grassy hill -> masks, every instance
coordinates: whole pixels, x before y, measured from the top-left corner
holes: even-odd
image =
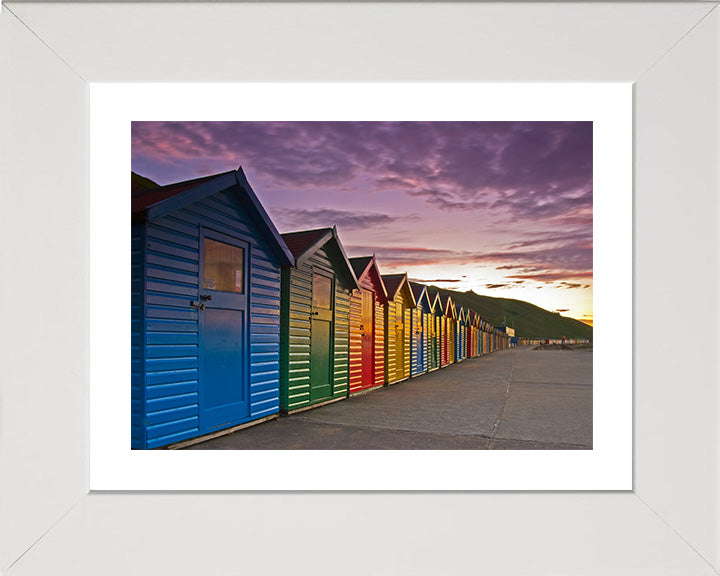
[[[134,193],[157,187],[158,187],[158,184],[148,178],[135,173],[131,171],[131,193],[135,194]]]
[[[460,292],[428,286],[428,290],[433,296],[437,292],[444,294],[449,294],[457,306],[462,306],[475,311],[496,326],[500,326],[505,319],[507,325],[515,328],[517,336],[536,338],[588,338],[593,339],[593,328],[577,320],[560,315],[523,301],[512,299],[500,298],[478,295],[471,291],[465,292]]]

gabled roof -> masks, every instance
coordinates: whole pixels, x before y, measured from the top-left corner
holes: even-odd
[[[414,297],[416,302],[418,306],[422,305],[423,301],[424,301],[428,310],[432,313],[434,306],[434,301],[430,297],[427,286],[423,284],[412,282],[410,282],[410,286],[413,292]]]
[[[366,275],[370,276],[375,285],[376,293],[382,304],[387,304],[389,299],[387,289],[385,285],[374,255],[367,257],[360,257],[350,258],[349,260],[359,284]]]
[[[249,184],[241,168],[226,172],[151,189],[133,194],[131,199],[132,209],[132,223],[154,220],[217,193],[228,190],[233,191],[242,205],[251,215],[258,225],[259,231],[269,242],[279,257],[282,265],[294,265],[294,257],[288,248]]]
[[[281,236],[292,253],[296,260],[296,265],[299,257],[312,248],[317,244],[323,245],[332,235],[332,228],[323,228],[319,229],[280,234]]]
[[[374,256],[368,256],[366,257],[360,257],[350,258],[350,263],[355,273],[359,281],[361,277],[365,272],[368,268],[370,263],[374,260]]]
[[[382,275],[382,278],[387,290],[388,298],[393,301],[395,297],[401,290],[405,290],[410,302],[410,307],[412,308],[416,307],[416,302],[407,277],[407,273],[400,274],[396,274]]]
[[[204,183],[223,176],[234,174],[234,170],[222,173],[190,180],[138,191],[132,194],[132,215],[145,211],[148,208],[162,201],[173,197],[185,191],[196,187]]]
[[[457,319],[457,312],[456,307],[450,295],[444,294],[440,294],[440,300],[442,307],[442,309],[445,315],[454,318],[452,319]]]
[[[414,296],[417,302],[422,296],[423,292],[427,293],[427,286],[412,282],[410,284]]]
[[[327,246],[329,255],[332,259],[337,271],[349,290],[359,288],[355,273],[348,259],[338,235],[336,227],[334,227],[287,233],[281,235],[283,239],[295,258],[295,266],[300,267],[319,250]]]
[[[388,295],[392,298],[400,287],[406,280],[406,274],[386,274],[382,275],[386,288],[388,291]]]
[[[440,315],[444,314],[443,306],[442,301],[440,297],[440,292],[429,293],[428,294],[433,306],[432,311],[435,315]]]

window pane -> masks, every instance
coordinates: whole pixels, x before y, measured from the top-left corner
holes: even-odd
[[[240,293],[244,293],[244,249],[206,238],[204,242],[204,288],[213,290]]]
[[[315,307],[330,310],[332,303],[332,279],[318,274],[313,274],[313,306]]]

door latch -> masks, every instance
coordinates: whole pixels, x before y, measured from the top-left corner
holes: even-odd
[[[205,310],[205,301],[212,301],[212,295],[200,295],[198,301],[191,301],[190,305],[195,308],[199,310]]]

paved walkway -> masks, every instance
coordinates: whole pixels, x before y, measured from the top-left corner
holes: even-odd
[[[539,449],[592,449],[592,351],[536,351],[529,348],[505,350],[463,362],[413,379],[332,404],[268,422],[193,446],[186,449]]]

